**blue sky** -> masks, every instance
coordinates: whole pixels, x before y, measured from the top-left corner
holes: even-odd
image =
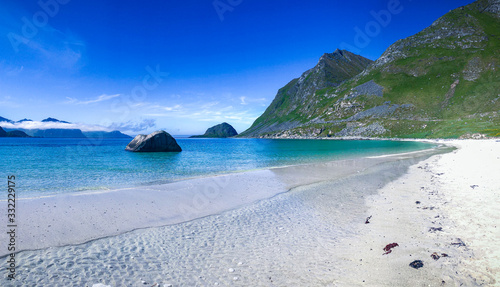
[[[46,5],[24,1],[0,1],[0,115],[16,121],[26,117],[36,120],[52,117],[72,122],[115,129],[131,134],[163,129],[175,135],[203,133],[208,127],[225,121],[231,124],[240,132],[246,129],[265,109],[273,99],[278,89],[314,66],[322,54],[343,47],[375,61],[396,40],[413,35],[450,10],[474,2],[470,0],[452,0],[434,1],[424,0],[344,1],[322,0],[309,1],[281,0],[193,0],[107,1],[41,0]],[[360,38],[359,30],[368,35]]]

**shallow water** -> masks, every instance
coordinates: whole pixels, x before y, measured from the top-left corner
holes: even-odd
[[[426,149],[433,145],[427,143],[392,141],[349,141],[327,140],[281,140],[259,139],[177,139],[183,149],[182,153],[134,153],[123,151],[129,139],[107,139],[99,140],[77,139],[21,138],[0,138],[0,169],[3,173],[17,175],[18,197],[29,197],[67,192],[101,190],[164,183],[192,177],[205,176],[224,173],[290,165],[354,158],[371,155],[387,154]]]
[[[387,183],[403,174],[407,167],[426,157],[401,160],[382,161],[378,164],[345,177],[297,187],[288,192],[243,207],[184,223],[161,227],[143,229],[74,246],[57,247],[34,251],[25,251],[17,254],[18,266],[16,285],[4,280],[6,286],[90,286],[99,283],[115,286],[151,286],[155,283],[177,286],[334,286],[336,280],[342,277],[344,264],[353,259],[340,257],[338,252],[363,227],[366,216],[365,198]]]

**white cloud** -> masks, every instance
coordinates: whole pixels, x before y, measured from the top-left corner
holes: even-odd
[[[210,108],[219,104],[219,102],[210,102],[202,104],[199,108],[202,109],[206,109]]]
[[[183,106],[179,105],[176,105],[172,107],[165,106],[167,107],[163,107],[164,110],[169,111],[177,111]]]
[[[80,124],[54,122],[27,121],[24,121],[26,122],[16,123],[0,122],[0,126],[4,128],[15,129],[27,129],[25,130],[40,129],[42,130],[47,129],[79,129],[83,131],[112,131],[108,128],[96,125]]]
[[[20,66],[20,67],[11,68],[6,71],[6,75],[11,76],[16,76],[20,74],[24,69],[24,66]]]
[[[225,105],[217,101],[205,102],[200,101],[189,103],[165,106],[166,105],[152,104],[143,105],[142,116],[161,118],[168,118],[176,121],[181,120],[205,122],[211,122],[215,123],[230,120],[244,124],[251,124],[260,114],[260,112],[257,113],[251,109],[243,108],[239,105],[235,106],[231,105]],[[247,98],[243,97],[243,101],[247,102]],[[265,99],[258,99],[259,101]]]
[[[245,102],[246,97],[243,96],[239,98],[241,102],[240,104],[242,105],[246,105],[249,104]]]
[[[77,99],[69,97],[65,97],[67,98],[66,104],[86,105],[90,104],[95,103],[106,101],[120,96],[120,94],[111,95],[103,94],[103,95],[96,97],[98,98],[82,101],[81,101]]]
[[[11,96],[5,96],[1,99],[0,100],[0,106],[4,107],[2,108],[8,108],[6,107],[13,108],[17,108],[21,107],[21,105],[13,101]]]
[[[152,119],[144,119],[140,122],[135,122],[131,121],[119,123],[112,123],[109,127],[110,129],[115,130],[134,132],[139,132],[152,128],[156,126],[156,120]]]
[[[27,46],[39,54],[46,64],[55,66],[55,67],[67,69],[77,69],[83,65],[82,60],[82,56],[86,48],[85,42],[75,35],[69,32],[65,33],[56,29],[49,25],[42,27],[39,31],[36,38],[29,39]]]

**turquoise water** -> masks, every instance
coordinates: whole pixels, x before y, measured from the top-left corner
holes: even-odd
[[[28,197],[67,192],[109,189],[169,182],[186,178],[280,166],[300,164],[376,155],[422,150],[433,146],[429,144],[415,142],[381,141],[298,140],[242,139],[177,139],[184,151],[180,153],[133,153],[124,151],[129,139],[107,139],[96,141],[77,139],[19,138],[0,138],[0,169],[4,177],[11,174],[17,177],[18,197]]]

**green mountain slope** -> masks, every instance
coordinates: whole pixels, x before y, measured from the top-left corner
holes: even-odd
[[[279,90],[274,100],[261,117],[258,118],[250,128],[239,136],[257,136],[265,132],[269,133],[294,128],[308,122],[310,115],[317,112],[317,98],[314,93],[319,89],[330,87],[335,87],[363,71],[372,61],[363,57],[344,50],[337,50],[330,54],[324,54],[320,59],[315,67],[303,73],[301,77],[293,80],[284,87]]]
[[[280,90],[270,107],[243,135],[268,137],[345,136],[448,138],[479,136],[500,136],[500,0],[481,0],[449,12],[418,34],[396,42],[387,49],[381,57],[358,75],[350,79],[346,77],[340,85],[313,85],[310,79],[302,79],[302,85],[310,87],[307,93],[289,95],[287,91],[296,85],[295,80]],[[266,129],[273,120],[280,123],[277,129]],[[291,99],[301,99],[291,103]]]

